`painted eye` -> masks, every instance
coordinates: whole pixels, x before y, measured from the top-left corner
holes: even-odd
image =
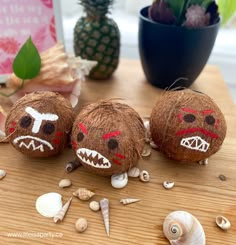
[[[84,139],[84,134],[81,132],[79,132],[77,136],[77,141],[80,142]]]
[[[46,134],[51,134],[55,131],[55,127],[54,124],[50,123],[46,123],[43,127],[43,132]]]
[[[196,117],[192,114],[186,114],[183,118],[185,122],[190,123],[194,122],[196,119]]]
[[[108,142],[108,147],[110,150],[114,150],[114,149],[118,148],[118,141],[114,139],[110,139]]]
[[[215,118],[211,115],[209,115],[205,117],[205,122],[209,125],[214,125],[215,123]]]
[[[32,118],[29,116],[26,116],[22,117],[20,121],[20,125],[22,128],[26,128],[29,127],[32,121]]]

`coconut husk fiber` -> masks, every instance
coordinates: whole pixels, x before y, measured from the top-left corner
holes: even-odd
[[[164,93],[157,102],[152,111],[150,119],[150,126],[151,136],[158,149],[172,159],[183,162],[194,162],[206,159],[219,150],[225,138],[227,128],[223,113],[212,99],[205,94],[186,89],[187,90],[173,91],[168,91]]]
[[[70,102],[58,93],[50,92],[35,92],[26,95],[16,102],[10,111],[7,117],[5,131],[10,142],[16,149],[24,154],[35,157],[47,157],[55,155],[59,153],[64,149],[68,142],[69,134],[73,125],[74,115]]]
[[[143,149],[144,145],[145,132],[142,120],[136,111],[126,104],[115,102],[112,100],[107,101],[100,101],[89,105],[83,108],[77,116],[73,125],[72,134],[72,145],[78,159],[84,167],[96,174],[109,176],[125,172],[130,168],[136,165]],[[87,149],[82,152],[81,149]]]

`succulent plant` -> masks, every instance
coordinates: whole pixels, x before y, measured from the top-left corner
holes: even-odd
[[[152,4],[149,9],[149,18],[157,22],[164,24],[176,25],[181,26],[191,27],[193,28],[207,26],[218,22],[219,18],[218,7],[215,0],[154,0]]]

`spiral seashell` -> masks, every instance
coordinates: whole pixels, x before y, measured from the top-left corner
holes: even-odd
[[[95,193],[85,188],[81,188],[77,189],[74,193],[73,191],[73,195],[77,197],[81,200],[88,200],[94,196],[95,194]]]
[[[165,219],[163,225],[163,230],[164,234],[169,241],[171,245],[205,245],[205,234],[201,224],[200,223],[194,216],[187,212],[183,211],[177,211],[170,213]]]
[[[89,203],[89,207],[92,211],[96,211],[95,212],[100,210],[100,206],[99,202],[95,201],[93,201]]]
[[[109,236],[110,235],[109,222],[109,200],[105,198],[101,200],[100,201],[100,205],[102,213],[104,223],[107,235]]]
[[[150,177],[149,173],[145,170],[143,170],[140,172],[140,176],[139,177],[142,182],[149,182],[150,181]]]
[[[118,189],[123,188],[127,185],[128,181],[128,175],[126,171],[125,173],[119,174],[115,174],[111,176],[111,184],[114,188]]]
[[[124,198],[126,199],[121,199],[120,202],[121,203],[125,205],[133,203],[140,201],[140,199],[130,198]]]
[[[136,167],[131,167],[133,168],[129,169],[128,174],[129,177],[139,177],[140,173],[140,169]]]
[[[53,219],[56,224],[58,221],[62,221],[64,219],[65,215],[66,214],[68,210],[73,197],[71,197],[64,205],[60,211],[55,215]]]
[[[229,230],[231,226],[231,223],[230,222],[226,217],[222,216],[217,216],[216,218],[216,222],[217,226],[221,228],[223,230]]]

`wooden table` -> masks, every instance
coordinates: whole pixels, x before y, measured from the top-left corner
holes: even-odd
[[[96,176],[81,168],[70,174],[65,173],[64,168],[66,163],[73,158],[72,150],[68,149],[60,156],[47,159],[37,159],[29,158],[16,151],[10,144],[0,144],[0,169],[5,169],[8,174],[0,183],[0,244],[122,244],[159,244],[169,244],[163,234],[162,227],[163,221],[167,214],[176,210],[184,210],[190,212],[199,219],[205,231],[207,244],[211,245],[236,244],[236,112],[235,107],[220,73],[217,67],[207,66],[192,88],[203,92],[213,97],[224,113],[228,124],[227,136],[221,150],[210,158],[209,165],[203,166],[196,164],[179,164],[166,158],[158,152],[154,151],[149,159],[139,161],[140,168],[148,170],[151,175],[151,181],[145,184],[136,179],[130,179],[127,187],[120,190],[113,189],[110,184],[110,178]],[[123,60],[111,81],[86,81],[82,87],[82,94],[80,98],[80,106],[104,98],[123,98],[124,102],[135,108],[143,117],[149,115],[154,104],[162,92],[146,82],[139,61]],[[52,219],[45,218],[38,214],[35,208],[35,202],[38,196],[48,192],[57,192],[62,194],[64,202],[69,199],[73,191],[80,187],[85,187],[96,192],[93,200],[99,200],[104,197],[110,199],[110,238],[106,234],[100,212],[94,213],[88,207],[89,202],[83,202],[74,197],[70,208],[63,222],[59,224],[53,223]],[[219,229],[215,224],[216,215],[224,215],[232,222],[232,228],[226,232]],[[79,217],[84,217],[88,220],[89,226],[85,233],[79,234],[74,230],[74,222]],[[66,177],[70,178],[74,185],[67,189],[59,189],[58,184],[59,180]],[[119,203],[119,199],[126,197],[141,198],[140,202],[126,206]],[[166,180],[174,181],[176,185],[173,189],[167,190],[162,187],[162,182]],[[1,98],[1,104],[9,108],[9,101]],[[219,180],[219,175],[225,175],[226,181]],[[13,238],[8,236],[22,236]]]

